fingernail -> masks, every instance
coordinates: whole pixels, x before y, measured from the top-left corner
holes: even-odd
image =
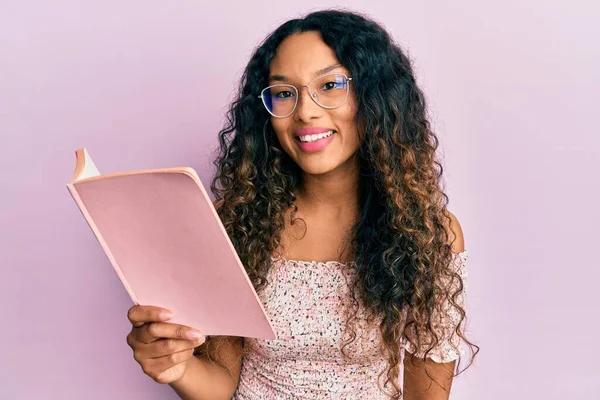
[[[162,320],[168,320],[172,318],[172,313],[168,311],[161,311],[159,315],[159,318]]]
[[[188,332],[188,337],[193,340],[201,339],[200,338],[204,335],[198,331],[192,331]]]

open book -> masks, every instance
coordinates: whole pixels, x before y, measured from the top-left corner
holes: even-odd
[[[124,286],[135,304],[159,306],[173,311],[173,319],[169,321],[198,329],[206,335],[225,335],[272,339],[277,338],[267,315],[202,183],[194,170],[188,167],[153,169],[100,175],[86,149],[76,149],[76,168],[68,189]]]

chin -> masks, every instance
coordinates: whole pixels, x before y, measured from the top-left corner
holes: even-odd
[[[330,161],[323,162],[319,162],[315,160],[310,160],[312,161],[297,162],[298,165],[303,172],[307,174],[314,175],[321,175],[326,174],[335,170],[339,165],[339,163],[333,163]]]

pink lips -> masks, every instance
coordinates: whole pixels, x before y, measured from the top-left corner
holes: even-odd
[[[336,133],[334,130],[326,128],[304,128],[294,131],[295,140],[300,149],[306,152],[310,153],[319,151],[323,149],[333,140]],[[298,137],[299,136],[310,135],[329,132],[329,131],[333,131],[333,134],[328,137],[323,138],[312,142],[301,142]]]

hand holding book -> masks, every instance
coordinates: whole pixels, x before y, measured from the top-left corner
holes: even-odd
[[[181,379],[186,370],[187,362],[193,357],[194,349],[203,343],[207,339],[201,332],[189,327],[168,322],[172,317],[172,313],[168,310],[157,307],[136,305],[129,309],[128,318],[132,324],[132,330],[127,336],[127,342],[134,352],[134,358],[140,365],[145,373],[158,383],[171,383]]]

